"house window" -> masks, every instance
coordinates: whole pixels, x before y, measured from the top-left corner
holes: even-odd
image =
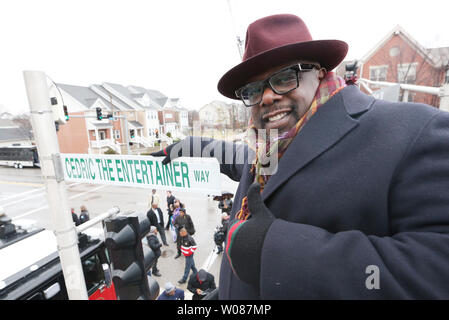
[[[397,69],[398,67],[398,82],[401,83],[411,84],[415,83],[416,79],[416,69],[417,63],[413,63],[411,64],[398,64]]]
[[[105,140],[106,139],[106,135],[104,131],[99,131],[100,140]]]
[[[370,72],[370,80],[373,81],[386,81],[387,79],[387,74],[388,66],[370,66],[369,70]]]
[[[91,131],[91,134],[92,138],[96,138],[96,134],[95,131]]]
[[[416,94],[415,92],[408,91],[406,94],[406,90],[400,90],[399,99],[399,101],[408,102],[414,102],[414,98]],[[406,101],[402,101],[404,100],[404,95],[406,95]]]
[[[445,75],[445,83],[449,83],[449,69],[447,69]]]
[[[114,138],[116,139],[120,139],[120,130],[114,130]]]

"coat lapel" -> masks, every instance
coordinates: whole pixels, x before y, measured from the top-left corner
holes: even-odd
[[[364,112],[368,109],[374,100],[373,98],[364,95],[355,87],[351,86],[346,88],[336,95],[320,108],[304,126],[294,139],[279,162],[277,173],[270,178],[262,193],[262,198],[266,199],[280,186],[294,174],[305,166],[310,162],[335,144],[358,125],[358,121],[350,116]]]

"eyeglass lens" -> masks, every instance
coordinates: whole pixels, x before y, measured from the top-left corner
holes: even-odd
[[[270,86],[275,92],[277,94],[284,94],[298,87],[298,71],[292,68],[291,68],[275,74],[268,78],[268,82]],[[246,106],[252,106],[261,102],[263,93],[265,85],[266,80],[262,81],[251,83],[242,88],[240,94],[241,98]]]

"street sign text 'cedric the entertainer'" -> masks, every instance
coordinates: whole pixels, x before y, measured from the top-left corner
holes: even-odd
[[[180,190],[212,194],[214,193],[221,194],[221,181],[219,165],[217,160],[213,158],[179,158],[170,162],[166,166],[162,164],[163,157],[140,156],[126,155],[102,155],[80,154],[61,154],[61,160],[64,173],[64,180],[69,181],[96,184],[104,184],[122,186],[126,186],[172,190]]]

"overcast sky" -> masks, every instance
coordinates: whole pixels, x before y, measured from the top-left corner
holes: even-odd
[[[307,25],[314,39],[338,39],[346,41],[349,45],[348,59],[361,58],[381,40],[397,23],[425,47],[449,46],[448,0],[393,1],[389,0],[362,1],[244,0],[229,0],[231,11],[226,0],[15,0],[0,2],[0,110],[16,113],[29,111],[22,70],[40,70],[45,72],[57,83],[85,86],[96,83],[109,82],[125,85],[135,85],[157,90],[172,98],[180,98],[184,106],[190,109],[199,108],[214,100],[230,101],[219,94],[216,88],[218,81],[225,72],[240,62],[236,41],[236,34],[244,39],[248,24],[261,17],[279,13],[292,13],[301,17]]]

